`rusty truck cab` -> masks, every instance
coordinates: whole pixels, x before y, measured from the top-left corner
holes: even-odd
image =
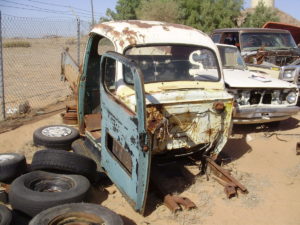
[[[106,173],[137,211],[143,212],[146,198],[152,157],[168,153],[186,155],[198,152],[208,155],[216,155],[221,151],[227,140],[230,131],[233,99],[225,90],[219,54],[215,45],[209,37],[200,31],[187,26],[160,22],[142,21],[113,21],[96,25],[91,32],[86,49],[82,73],[79,78],[78,97],[78,118],[80,131],[93,145],[94,153],[98,154],[101,165]]]

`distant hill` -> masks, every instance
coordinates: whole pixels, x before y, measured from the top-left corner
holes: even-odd
[[[294,25],[299,26],[300,26],[300,21],[286,13],[276,8],[275,9],[277,12],[280,19],[280,22]]]
[[[297,25],[295,26],[300,26],[300,21],[286,13],[277,8],[275,8],[275,12],[276,11],[278,16],[279,16],[280,21],[279,22],[288,24]],[[254,8],[250,8],[246,9],[244,10],[246,11],[242,12],[242,19],[246,18],[245,17],[246,12],[250,13],[254,12]]]

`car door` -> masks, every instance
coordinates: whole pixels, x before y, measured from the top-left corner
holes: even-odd
[[[129,201],[135,210],[141,213],[144,213],[146,199],[148,190],[149,176],[151,157],[150,147],[147,139],[145,123],[145,98],[143,77],[133,61],[120,54],[114,52],[110,52],[103,55],[101,61],[101,82],[100,86],[101,106],[102,117],[101,158],[101,164],[110,178]],[[106,84],[110,76],[114,76],[111,71],[115,71],[110,68],[112,59],[116,61],[115,65],[120,64],[132,73],[134,90],[136,103],[136,111],[132,110],[114,94],[114,90]]]

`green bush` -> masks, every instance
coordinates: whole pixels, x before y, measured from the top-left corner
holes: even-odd
[[[27,41],[10,41],[8,42],[4,42],[3,47],[6,48],[10,48],[23,47],[27,47],[25,48],[31,47],[31,44]]]

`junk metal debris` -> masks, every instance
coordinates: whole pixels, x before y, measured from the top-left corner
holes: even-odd
[[[192,209],[196,208],[196,205],[189,199],[185,197],[179,197],[181,196],[167,194],[164,198],[164,204],[174,213],[175,213],[181,210],[180,204],[181,205],[183,205],[185,209],[189,210]]]
[[[66,112],[62,114],[63,119],[63,123],[66,124],[70,125],[74,125],[78,123],[77,118],[77,106],[75,105],[67,105],[66,108]]]
[[[233,197],[237,195],[237,190],[240,189],[242,193],[248,193],[248,192],[247,188],[234,178],[229,172],[229,171],[223,168],[214,162],[211,158],[207,157],[206,160],[208,164],[214,173],[218,178],[215,178],[217,181],[219,183],[225,187],[225,189],[224,190],[228,198],[229,198]]]

